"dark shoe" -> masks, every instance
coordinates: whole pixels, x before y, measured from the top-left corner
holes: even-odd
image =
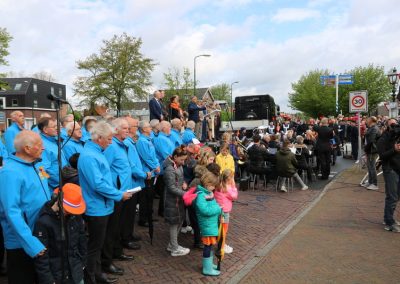
[[[132,241],[133,242],[123,243],[123,247],[127,249],[134,250],[139,250],[141,248],[140,244],[137,243]]]
[[[144,227],[148,227],[149,226],[148,222],[140,222],[139,220],[138,224],[139,226]]]
[[[121,255],[114,257],[113,259],[121,261],[130,261],[134,260],[134,256],[130,255],[121,254]]]
[[[139,235],[135,234],[133,234],[131,239],[133,242],[137,242],[142,240],[142,239]]]
[[[96,282],[99,283],[116,283],[118,280],[118,278],[108,277],[103,273],[100,275],[96,276]]]
[[[205,246],[201,243],[197,243],[193,245],[193,248],[198,249],[203,249],[204,247]]]
[[[123,269],[118,267],[113,264],[108,265],[110,266],[102,266],[102,271],[110,274],[117,275],[123,275],[124,271]]]

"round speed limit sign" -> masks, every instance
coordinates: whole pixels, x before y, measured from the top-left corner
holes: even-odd
[[[349,106],[350,112],[366,112],[368,111],[367,102],[367,91],[359,91],[357,92],[350,92],[349,102]]]

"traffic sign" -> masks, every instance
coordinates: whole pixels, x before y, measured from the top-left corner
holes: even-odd
[[[368,110],[368,102],[367,97],[368,99],[368,95],[367,91],[355,91],[349,93],[349,108],[350,112],[354,113],[355,112],[367,112]]]
[[[342,74],[344,75],[339,75],[339,85],[346,85],[353,84],[353,75],[349,74]]]

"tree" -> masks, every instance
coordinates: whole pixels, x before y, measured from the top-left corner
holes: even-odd
[[[165,80],[164,84],[166,87],[165,91],[166,95],[164,100],[169,103],[169,100],[172,96],[177,95],[179,96],[182,108],[185,109],[190,99],[193,95],[194,82],[191,75],[190,68],[184,67],[182,72],[176,67],[168,68],[168,72],[163,74]]]
[[[11,35],[9,34],[5,28],[1,28],[0,26],[0,66],[3,65],[7,66],[8,64],[8,60],[7,62],[6,58],[9,54],[8,47],[9,49],[9,44],[12,39]],[[1,81],[0,82],[0,89],[7,88],[7,84]],[[1,73],[0,72],[0,77],[4,77],[6,75]]]
[[[41,71],[34,73],[31,77],[41,80],[52,82],[56,82],[56,80],[54,76],[50,73],[46,71]]]
[[[322,115],[327,116],[336,114],[335,104],[336,96],[335,86],[324,86],[320,84],[320,76],[331,74],[328,70],[314,70],[302,76],[298,82],[292,84],[292,88],[294,92],[289,94],[289,104],[292,108],[303,112],[307,115],[314,117]],[[368,90],[368,106],[369,112],[374,112],[379,103],[386,100],[390,91],[390,86],[387,80],[383,67],[371,64],[366,67],[357,67],[344,73],[353,74],[354,77],[352,85],[339,85],[339,108],[345,115],[349,114],[349,92],[360,90]]]
[[[145,99],[148,94],[148,87],[151,85],[150,78],[155,65],[152,59],[144,57],[140,50],[142,43],[141,38],[136,38],[123,33],[121,36],[116,35],[110,40],[104,40],[101,48],[99,54],[93,54],[83,60],[77,61],[77,69],[86,71],[89,75],[78,77],[74,83],[74,94],[84,98],[83,104],[90,105],[91,102],[99,102],[103,103],[108,102],[112,106],[116,108],[119,115],[124,101]]]
[[[224,100],[229,103],[230,106],[231,98],[230,99],[231,92],[230,85],[226,83],[221,83],[223,84],[216,85],[212,87],[211,88],[211,92],[215,100]]]

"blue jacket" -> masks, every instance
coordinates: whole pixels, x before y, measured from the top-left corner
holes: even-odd
[[[157,157],[158,160],[160,165],[164,165],[163,164],[166,158],[172,154],[175,148],[169,137],[165,133],[161,132],[159,132],[158,136],[153,139],[153,144],[155,148]],[[161,173],[159,174],[163,174],[163,167],[161,167]]]
[[[17,249],[22,248],[29,256],[34,257],[46,247],[33,235],[34,225],[37,219],[40,209],[47,201],[51,199],[51,195],[47,183],[47,175],[43,166],[39,163],[29,163],[19,158],[14,155],[10,155],[5,165],[0,171],[0,219],[5,240],[5,247],[8,249]]]
[[[104,152],[104,155],[110,166],[112,179],[114,187],[124,192],[127,190],[132,188],[132,183],[131,174],[129,170],[130,164],[128,158],[127,148],[125,144],[121,141],[114,137],[113,138],[112,144],[107,147]]]
[[[196,103],[192,102],[190,102],[188,106],[188,112],[189,116],[188,118],[189,122],[191,120],[197,123],[198,122],[200,121],[199,112],[206,109],[206,107],[199,107]]]
[[[64,156],[67,162],[69,162],[70,157],[76,153],[82,153],[82,152],[84,148],[84,143],[80,140],[78,141],[71,137],[72,138],[67,141],[68,140],[64,140],[64,144],[62,150],[64,154]]]
[[[6,147],[9,154],[15,153],[14,142],[15,137],[24,129],[22,129],[15,123],[11,123],[13,124],[9,127],[7,129],[4,134],[5,144]]]
[[[194,142],[191,141],[193,140],[191,139],[196,138],[196,136],[192,129],[186,128],[184,132],[183,133],[182,138],[183,144],[187,145]]]
[[[62,141],[65,141],[69,137],[66,129],[65,128],[61,128],[60,135]]]
[[[171,129],[170,139],[172,142],[175,148],[183,144],[183,143],[180,132],[179,131],[175,129]]]
[[[6,148],[4,144],[3,144],[1,140],[0,141],[0,157],[3,157],[3,160],[7,158],[8,157],[8,153]]]
[[[124,140],[124,144],[127,146],[128,150],[128,157],[130,165],[132,176],[132,188],[134,188],[138,186],[143,187],[141,188],[145,187],[145,179],[147,178],[147,174],[146,173],[143,169],[142,163],[139,156],[136,148],[136,144],[131,137],[129,137]]]
[[[162,111],[162,107],[161,102],[154,98],[152,98],[149,102],[150,120],[155,119],[161,120]]]
[[[197,197],[195,201],[195,209],[201,234],[203,237],[210,236],[218,236],[218,223],[219,217],[222,211],[221,207],[218,204],[215,199],[210,200],[206,200],[205,197],[211,193],[208,190],[199,185],[198,185],[196,189]]]
[[[156,155],[155,148],[152,142],[151,143],[151,138],[145,135],[141,134],[136,144],[136,148],[139,155],[141,159],[143,168],[145,172],[152,172],[152,176],[156,175],[154,171],[156,168],[160,166],[159,162]]]
[[[114,201],[118,201],[122,200],[123,192],[116,189],[113,185],[110,167],[104,155],[101,147],[92,141],[88,141],[85,145],[83,151],[80,156],[78,166],[78,172],[83,195],[85,201],[87,206],[85,214],[89,216],[106,216],[111,214],[114,209]]]
[[[35,126],[31,129],[31,130],[39,134],[40,134],[40,131],[37,125]]]
[[[42,153],[42,160],[46,171],[50,176],[48,181],[50,189],[56,189],[59,185],[59,175],[58,154],[58,150],[57,141],[55,137],[51,137],[41,133],[40,135],[42,139],[45,150]],[[68,164],[62,151],[61,152],[61,160],[62,168]]]
[[[86,131],[88,130],[84,127],[82,127],[81,130],[82,130],[82,134],[81,141],[85,143],[86,142],[90,140],[91,140],[91,135],[89,131]]]

